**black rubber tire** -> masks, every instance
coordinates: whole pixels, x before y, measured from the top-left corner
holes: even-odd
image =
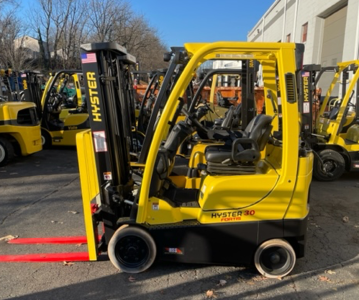
[[[323,163],[323,166],[315,154],[313,168],[313,176],[316,180],[321,181],[333,181],[337,179],[342,176],[345,171],[345,161],[342,155],[336,151],[330,149],[326,149],[319,152],[318,153]],[[322,169],[324,168],[328,171],[326,172]]]
[[[294,250],[290,244],[286,240],[282,239],[273,239],[263,242],[257,249],[254,257],[254,261],[256,269],[264,276],[268,278],[281,278],[289,274],[293,269],[295,265],[296,261],[296,255]]]
[[[122,226],[115,232],[110,241],[108,247],[108,255],[113,265],[122,271],[128,273],[139,273],[148,269],[153,263],[156,257],[156,245],[153,239],[149,233],[143,229],[131,226]]]
[[[51,147],[52,146],[52,142],[50,134],[45,130],[43,129],[41,129],[41,135],[42,145],[43,149],[47,149]]]
[[[0,137],[0,167],[4,166],[10,162],[14,157],[14,148],[10,141],[4,137]]]

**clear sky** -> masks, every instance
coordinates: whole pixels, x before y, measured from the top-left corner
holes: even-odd
[[[181,46],[187,42],[239,41],[246,41],[248,31],[252,29],[262,16],[275,1],[275,0],[180,0],[125,0],[131,5],[132,9],[136,14],[143,15],[152,28],[156,29],[159,36],[166,46]],[[20,3],[19,13],[24,15],[36,0],[18,0]]]
[[[247,41],[247,32],[252,29],[262,16],[275,1],[275,0],[182,0],[178,1],[164,0],[127,0],[131,5],[133,10],[139,14],[143,14],[145,18],[151,26],[157,29],[159,35],[167,46],[181,46],[186,42],[200,42],[227,41]]]

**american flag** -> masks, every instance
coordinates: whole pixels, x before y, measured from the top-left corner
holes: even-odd
[[[96,54],[94,53],[86,53],[88,54],[84,53],[86,54],[81,54],[81,61],[83,64],[88,63],[93,63],[97,62],[96,58]]]
[[[303,71],[302,73],[302,77],[308,77],[309,76],[309,72],[307,71]]]

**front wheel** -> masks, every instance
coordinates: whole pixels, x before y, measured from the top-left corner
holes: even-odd
[[[14,148],[10,141],[8,141],[8,139],[1,137],[0,138],[0,167],[3,166],[4,166],[14,158]]]
[[[295,265],[296,261],[296,256],[295,252],[290,244],[286,240],[280,239],[273,239],[265,242],[260,245],[257,250],[255,254],[254,259],[255,266],[259,272],[264,276],[268,278],[281,278],[289,274],[293,269]]]
[[[345,161],[342,155],[336,151],[330,149],[326,149],[318,152],[319,158],[320,156],[321,162],[316,155],[314,158],[313,171],[313,176],[316,180],[321,181],[332,181],[337,179],[342,176],[345,171]]]
[[[52,140],[50,135],[46,130],[42,129],[41,130],[41,137],[42,145],[43,149],[47,149],[51,147],[52,145]]]
[[[156,246],[154,240],[148,232],[138,227],[126,226],[122,226],[115,232],[110,241],[108,247],[108,255],[113,265],[117,268],[127,273],[139,273],[148,269],[154,262],[156,255]]]

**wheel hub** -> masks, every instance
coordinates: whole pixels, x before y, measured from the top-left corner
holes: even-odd
[[[279,248],[274,248],[276,249],[269,249],[263,253],[262,261],[263,265],[264,266],[269,270],[277,270],[283,268],[287,264],[288,260],[288,256],[287,252],[283,249]]]
[[[273,264],[278,264],[280,261],[280,255],[277,253],[273,253],[270,257],[270,262]]]
[[[335,168],[336,164],[332,161],[331,160],[329,161],[324,162],[323,167],[324,171],[327,172],[331,171]]]
[[[130,266],[134,266],[138,264],[142,263],[142,261],[146,260],[148,255],[148,249],[146,244],[141,238],[134,236],[130,236],[132,237],[127,237],[119,241],[116,248],[116,255],[119,261],[120,261],[126,265]]]

